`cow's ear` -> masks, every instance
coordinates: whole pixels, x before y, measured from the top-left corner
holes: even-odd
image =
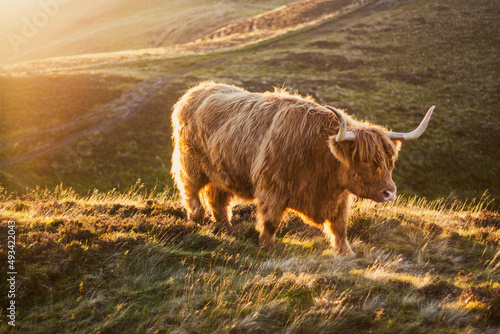
[[[398,140],[394,140],[396,141],[393,141],[395,145],[396,149],[396,152],[400,152],[398,151],[400,150],[402,145],[402,141]]]
[[[352,157],[353,142],[348,141],[340,142],[340,143],[335,140],[335,136],[330,136],[328,141],[329,147],[334,156],[343,164],[347,166],[351,165]]]

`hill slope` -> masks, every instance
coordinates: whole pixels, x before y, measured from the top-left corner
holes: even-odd
[[[6,67],[0,79],[1,120],[0,145],[0,182],[9,189],[22,191],[25,187],[54,186],[62,182],[84,193],[96,187],[105,190],[131,185],[139,178],[150,188],[157,180],[170,185],[169,166],[171,149],[170,130],[170,108],[188,87],[202,80],[216,80],[240,85],[256,91],[272,90],[274,86],[285,86],[304,95],[309,93],[321,103],[336,105],[360,117],[402,132],[416,127],[428,106],[436,105],[436,111],[425,135],[417,141],[404,144],[394,177],[400,191],[434,198],[452,195],[462,199],[480,197],[487,188],[493,198],[500,196],[498,130],[500,126],[498,84],[499,70],[497,58],[499,49],[498,8],[489,1],[445,1],[438,4],[429,0],[412,1],[378,1],[353,13],[255,45],[225,53],[167,58],[124,58],[77,57]],[[100,130],[99,124],[111,124]]]
[[[186,43],[197,39],[222,26],[262,13],[293,1],[289,0],[258,1],[254,0],[238,1],[224,0],[212,1],[200,0],[174,1],[152,0],[141,1],[121,0],[107,0],[96,3],[80,0],[73,0],[60,4],[56,1],[42,1],[26,1],[24,8],[19,4],[16,12],[10,7],[14,6],[6,3],[0,6],[4,17],[0,21],[0,61],[27,60],[50,57],[157,47]]]
[[[137,53],[73,57],[2,67],[0,77],[0,189],[0,214],[0,280],[6,283],[9,263],[7,236],[15,234],[16,304],[16,329],[7,325],[8,284],[0,284],[1,331],[40,333],[190,332],[213,333],[446,332],[498,332],[500,325],[500,218],[487,197],[460,205],[454,198],[480,197],[487,187],[492,198],[500,198],[499,113],[499,9],[495,2],[455,0],[380,0],[355,12],[270,40],[228,52],[167,58]],[[446,200],[429,201],[416,197],[399,197],[396,202],[382,205],[367,201],[355,201],[349,218],[348,237],[356,254],[354,258],[337,257],[320,231],[304,225],[297,216],[287,214],[278,233],[276,247],[268,252],[257,247],[253,204],[238,203],[233,210],[234,234],[216,233],[208,221],[198,225],[187,221],[174,191],[170,186],[169,165],[171,152],[170,108],[186,89],[202,80],[216,80],[240,85],[257,92],[284,86],[301,93],[399,131],[414,128],[429,105],[437,106],[428,130],[420,140],[404,144],[394,176],[400,190],[434,198],[456,192]],[[151,190],[144,190],[138,178]]]

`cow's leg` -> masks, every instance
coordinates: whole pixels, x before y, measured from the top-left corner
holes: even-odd
[[[286,208],[286,206],[280,203],[275,203],[274,202],[272,206],[269,202],[264,202],[258,199],[257,204],[258,221],[260,225],[261,231],[259,237],[260,246],[268,249],[272,248],[275,244],[275,234],[278,228],[281,221],[282,215]]]
[[[179,167],[175,170],[174,175],[176,182],[179,187],[181,198],[182,196],[183,203],[188,213],[188,218],[195,221],[201,221],[205,216],[205,211],[199,197],[199,192],[209,181],[207,176],[203,172],[198,164],[192,162],[197,162],[198,158],[189,156],[189,150],[180,155],[179,161],[180,163]]]
[[[213,184],[209,184],[204,190],[204,193],[207,199],[208,204],[212,210],[215,220],[218,225],[218,228],[225,227],[229,230],[231,229],[231,225],[230,220],[228,209],[229,204],[233,195],[232,193],[217,186]]]
[[[188,211],[188,218],[194,221],[199,222],[203,220],[205,216],[205,210],[203,206],[197,193],[191,193],[184,202]]]
[[[180,191],[183,202],[188,214],[188,218],[194,221],[199,222],[203,220],[205,216],[205,210],[200,200],[199,193],[200,187],[184,184]]]
[[[348,256],[353,256],[355,255],[351,248],[347,239],[347,230],[348,216],[351,203],[351,199],[349,194],[344,193],[339,199],[334,215],[328,220],[324,222],[323,230],[326,236],[329,238],[333,248],[338,254]]]

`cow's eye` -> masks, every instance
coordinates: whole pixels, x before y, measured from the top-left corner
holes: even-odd
[[[367,167],[370,167],[372,165],[370,161],[365,159],[363,159],[362,162],[363,165]]]

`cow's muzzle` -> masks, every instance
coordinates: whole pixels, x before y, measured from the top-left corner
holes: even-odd
[[[380,202],[385,202],[394,201],[396,197],[396,188],[392,188],[394,189],[387,189],[382,191],[381,195],[382,201]]]

